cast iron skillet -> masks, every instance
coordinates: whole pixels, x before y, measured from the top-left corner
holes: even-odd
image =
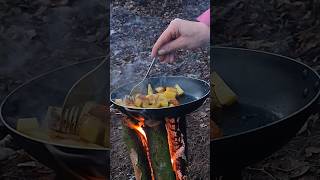
[[[215,120],[221,121],[220,125],[226,136],[211,141],[211,168],[212,176],[216,176],[223,175],[232,179],[241,179],[239,173],[242,168],[255,162],[261,160],[277,150],[290,140],[298,131],[312,113],[319,112],[319,107],[317,107],[317,101],[320,95],[319,75],[309,67],[299,62],[289,58],[265,52],[234,48],[219,48],[213,48],[212,52],[213,62],[212,60],[213,69],[224,78],[225,82],[235,91],[239,98],[239,103],[221,113],[211,114]]]
[[[58,175],[62,178],[73,179],[73,178],[80,179],[79,174],[83,176],[99,177],[105,180],[109,170],[109,148],[100,148],[80,147],[68,145],[64,145],[33,138],[16,131],[16,123],[18,118],[33,117],[37,117],[40,122],[38,123],[44,123],[44,117],[47,111],[48,106],[62,106],[64,99],[68,91],[71,87],[80,77],[100,63],[103,58],[95,58],[94,60],[86,61],[61,68],[58,69],[35,78],[19,87],[6,97],[1,106],[1,112],[0,117],[3,123],[16,142],[31,155],[47,166],[55,170]],[[105,100],[107,96],[98,98]]]
[[[160,120],[164,117],[176,117],[183,116],[192,112],[199,108],[205,100],[209,95],[210,91],[210,85],[206,82],[202,80],[191,78],[179,76],[168,76],[164,77],[153,77],[146,79],[143,83],[147,92],[147,86],[149,82],[153,87],[166,86],[174,87],[177,83],[186,93],[177,99],[182,104],[176,107],[158,108],[130,108],[118,105],[114,102],[116,98],[117,99],[122,99],[126,95],[130,94],[131,88],[138,83],[136,82],[127,84],[123,86],[112,91],[110,95],[110,100],[114,107],[120,110],[121,112],[130,116],[142,116],[147,117],[154,120]],[[146,91],[141,93],[146,94]]]

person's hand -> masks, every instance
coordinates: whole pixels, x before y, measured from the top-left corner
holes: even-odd
[[[183,49],[194,49],[200,47],[204,44],[208,43],[210,40],[210,27],[203,23],[199,22],[190,21],[179,19],[174,19],[167,28],[161,35],[156,42],[153,47],[151,56],[154,57],[159,56],[161,62],[173,62],[175,58],[174,55],[176,50]]]

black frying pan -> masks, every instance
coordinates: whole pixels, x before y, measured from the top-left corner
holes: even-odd
[[[94,68],[101,62],[103,58],[96,58],[96,59],[75,64],[58,69],[35,78],[19,87],[6,97],[1,106],[1,112],[0,117],[3,123],[16,142],[31,155],[47,166],[55,170],[58,175],[63,176],[56,179],[80,179],[84,176],[89,176],[104,179],[109,172],[109,148],[97,148],[83,147],[59,144],[38,139],[33,138],[17,131],[16,128],[17,119],[29,117],[37,117],[40,124],[45,122],[44,121],[48,106],[56,106],[61,107],[67,93],[74,83],[83,75]],[[106,95],[103,99],[104,101],[107,97]]]
[[[221,113],[211,113],[212,117],[221,122],[220,126],[224,132],[224,137],[217,139],[211,141],[211,171],[213,176],[217,176],[222,175],[231,179],[241,179],[239,171],[244,167],[260,160],[266,157],[277,150],[291,139],[298,131],[312,113],[319,112],[319,106],[316,105],[320,95],[319,75],[309,67],[299,62],[289,58],[265,52],[233,48],[213,48],[212,53],[213,61],[211,61],[214,69],[236,93],[239,98],[239,103],[230,108],[225,110]]]
[[[169,76],[165,77],[152,77],[145,80],[142,85],[144,86],[147,92],[147,86],[150,83],[153,87],[166,86],[174,87],[177,83],[186,93],[177,99],[182,104],[176,107],[158,108],[149,108],[145,109],[141,108],[131,108],[120,106],[115,103],[115,99],[121,99],[130,94],[131,89],[138,83],[136,82],[127,84],[111,92],[110,97],[111,103],[113,103],[114,107],[118,109],[125,114],[130,116],[134,116],[141,115],[145,117],[148,117],[154,120],[160,120],[164,117],[176,117],[183,116],[194,111],[202,105],[205,100],[209,95],[210,91],[210,85],[206,82],[202,80],[191,78],[179,76]],[[145,94],[146,92],[141,92]]]

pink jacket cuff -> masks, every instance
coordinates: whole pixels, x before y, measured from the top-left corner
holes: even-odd
[[[210,26],[210,9],[207,10],[197,18],[198,21],[203,23],[209,26]]]

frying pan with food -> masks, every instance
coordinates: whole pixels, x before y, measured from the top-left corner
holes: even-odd
[[[49,167],[55,170],[59,176],[64,176],[60,179],[83,179],[84,176],[105,179],[109,169],[109,157],[110,149],[102,147],[96,148],[62,144],[54,142],[31,137],[16,130],[17,121],[19,118],[36,117],[40,124],[45,124],[45,115],[49,106],[56,106],[61,107],[68,91],[77,80],[83,75],[94,68],[102,61],[104,57],[78,63],[61,68],[42,75],[24,84],[16,89],[6,97],[1,106],[1,111],[0,118],[10,134],[13,136],[15,141],[33,157]],[[104,96],[97,97],[97,100],[105,101],[107,97],[106,94],[109,92],[103,92]],[[105,78],[106,88],[108,82],[106,74]]]
[[[238,96],[238,103],[220,112],[216,112],[211,113],[212,117],[218,122],[224,134],[223,137],[211,140],[211,169],[212,175],[216,177],[222,175],[231,179],[241,179],[240,174],[242,168],[263,159],[280,148],[292,138],[296,134],[312,113],[319,112],[318,102],[320,94],[320,76],[311,68],[302,63],[286,57],[266,52],[235,48],[217,48],[212,49],[213,56],[212,67],[225,81]]]
[[[199,108],[204,102],[210,93],[210,87],[209,83],[198,79],[180,76],[166,76],[164,77],[152,77],[145,80],[142,85],[147,90],[147,85],[150,84],[154,87],[161,87],[159,86],[168,87],[174,87],[177,83],[184,91],[184,95],[178,98],[180,105],[174,107],[152,108],[136,108],[119,105],[115,103],[115,99],[121,99],[130,94],[131,89],[138,83],[136,82],[127,84],[118,88],[111,92],[110,96],[110,100],[113,105],[113,107],[119,109],[121,112],[130,116],[142,116],[147,117],[154,120],[160,120],[164,117],[176,117],[183,116],[192,112]],[[145,94],[147,92],[141,92]]]

